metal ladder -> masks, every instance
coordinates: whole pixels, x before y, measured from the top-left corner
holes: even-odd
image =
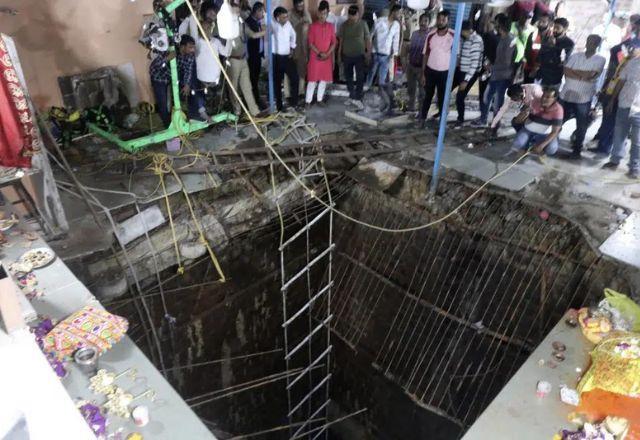
[[[332,349],[330,334],[330,323],[333,317],[331,310],[331,290],[333,286],[332,262],[335,245],[333,241],[333,210],[327,207],[312,218],[307,217],[306,224],[283,242],[279,248],[281,260],[281,287],[283,306],[284,356],[287,372],[286,387],[288,407],[289,439],[307,439],[314,440],[327,435],[327,417],[330,400],[329,395],[329,385],[331,377],[330,356]],[[306,241],[307,258],[303,267],[287,271],[288,263],[287,251],[299,245],[302,241]],[[302,158],[299,168],[300,177],[307,179],[322,179],[324,175],[319,168],[317,158],[306,164]],[[313,255],[310,245],[310,234],[325,226],[328,221],[328,243]],[[333,208],[333,203],[330,192],[327,188],[325,202]],[[311,282],[317,271],[320,277],[318,282]]]

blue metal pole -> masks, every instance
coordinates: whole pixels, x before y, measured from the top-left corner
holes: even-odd
[[[462,2],[458,4],[456,16],[455,31],[448,74],[446,84],[443,107],[441,113],[433,171],[430,188],[430,193],[435,193],[438,183],[440,167],[446,132],[449,103],[454,76],[457,63],[457,55],[460,43],[461,31],[466,4]]]
[[[268,91],[270,112],[275,112],[274,85],[273,59],[272,54],[272,27],[273,13],[271,0],[266,0],[266,24],[267,28],[266,37],[268,76]]]

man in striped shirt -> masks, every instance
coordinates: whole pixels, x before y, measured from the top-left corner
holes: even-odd
[[[561,130],[564,116],[564,111],[558,100],[558,90],[552,87],[545,87],[543,93],[542,98],[534,100],[531,105],[530,112],[524,127],[518,133],[513,143],[513,149],[521,151],[525,151],[531,148],[531,152],[540,155],[544,153],[550,156],[556,153],[558,146],[558,136]]]
[[[456,95],[457,121],[457,126],[461,126],[464,121],[465,111],[465,100],[470,90],[478,78],[483,65],[483,56],[484,46],[483,39],[474,31],[470,21],[465,20],[462,25],[462,33],[463,41],[457,67],[454,78],[453,88],[458,87],[458,91]]]
[[[566,121],[572,118],[576,118],[576,126],[575,139],[572,147],[573,151],[566,158],[580,160],[585,137],[589,124],[589,115],[591,111],[591,104],[597,91],[597,81],[604,69],[606,62],[605,58],[595,53],[603,40],[600,36],[593,34],[587,38],[586,47],[586,52],[572,54],[564,66],[565,83],[560,94],[561,102],[565,112],[564,119]]]

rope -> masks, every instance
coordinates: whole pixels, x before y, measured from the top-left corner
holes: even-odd
[[[171,161],[167,155],[162,153],[152,153],[151,157],[153,158],[152,167],[154,173],[158,175],[164,192],[165,201],[170,222],[175,251],[177,256],[178,266],[178,274],[184,274],[184,267],[182,263],[173,220],[173,216],[166,187],[164,181],[164,174],[172,174],[175,179],[179,184],[183,193],[193,221],[198,233],[200,242],[204,245],[215,268],[219,276],[219,281],[225,282],[226,278],[224,274],[217,258],[210,245],[208,240],[205,235],[202,227],[196,216],[190,197],[180,177],[173,167]],[[196,154],[196,160],[200,156]]]
[[[161,155],[156,155],[153,162],[154,171],[158,176],[162,187],[167,211],[169,219],[178,265],[177,274],[184,274],[184,266],[182,265],[178,243],[176,235],[172,212],[164,180],[164,174],[169,171],[164,169],[166,162],[166,156],[164,161],[161,160]]]
[[[326,208],[331,210],[345,219],[366,227],[384,232],[395,233],[403,233],[415,231],[431,227],[446,220],[455,214],[493,181],[505,174],[531,153],[527,152],[506,168],[492,177],[482,185],[475,191],[460,205],[449,213],[440,218],[429,223],[412,227],[393,229],[370,224],[364,221],[359,220],[332,206],[324,201],[316,195],[314,191],[305,184],[292,168],[288,166],[274,148],[272,144],[259,128],[256,121],[248,110],[219,59],[210,41],[206,37],[206,33],[203,28],[200,20],[190,2],[185,2],[188,7],[205,42],[213,58],[220,68],[222,74],[229,85],[231,91],[239,103],[246,116],[260,138],[264,141],[265,145],[290,175],[308,194],[308,195]]]

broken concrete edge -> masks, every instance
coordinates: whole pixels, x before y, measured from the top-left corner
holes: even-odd
[[[379,122],[375,120],[359,114],[349,111],[345,111],[345,116],[348,118],[358,122],[366,124],[373,127],[377,127]]]
[[[122,288],[122,279],[139,280],[154,277],[156,273],[167,269],[178,264],[178,256],[175,250],[177,244],[181,262],[197,259],[207,254],[207,249],[198,239],[197,230],[190,215],[183,213],[178,218],[174,218],[174,228],[165,222],[161,227],[155,229],[150,238],[155,249],[151,249],[145,237],[141,237],[130,244],[127,254],[135,272],[135,278],[127,266],[124,274],[120,270],[120,265],[112,255],[89,264],[85,268],[90,278],[102,280],[96,287],[96,296],[107,295],[111,298],[113,294],[124,294],[127,290]],[[197,210],[198,220],[214,253],[222,251],[229,245],[233,238],[244,232],[266,225],[274,220],[278,216],[272,189],[262,192],[260,200],[247,192],[241,200],[233,200],[224,205],[219,206],[219,211],[225,213],[219,220],[214,214],[206,212],[206,208]],[[279,203],[284,204],[297,200],[302,200],[303,193],[296,181],[286,180],[275,187]],[[232,224],[223,227],[224,220],[238,217]]]
[[[544,200],[527,193],[527,188],[521,191],[517,192],[510,191],[490,184],[485,190],[507,197],[515,201],[521,201],[532,208],[539,210],[543,208],[553,215],[559,216],[570,222],[578,228],[585,238],[589,246],[597,255],[604,256],[599,248],[603,241],[595,237],[589,229],[577,218],[570,213],[562,211],[547,205]],[[391,158],[385,158],[385,162],[397,167],[401,167],[405,170],[419,173],[430,179],[432,173],[432,162],[430,162],[419,153],[409,151],[410,157],[405,160],[413,160],[419,162],[416,165],[406,164]],[[454,183],[458,183],[472,190],[477,190],[479,186],[485,182],[480,179],[452,169],[443,168],[441,176],[444,181]],[[606,203],[602,202],[602,206],[605,207]],[[425,166],[420,166],[421,162]]]

